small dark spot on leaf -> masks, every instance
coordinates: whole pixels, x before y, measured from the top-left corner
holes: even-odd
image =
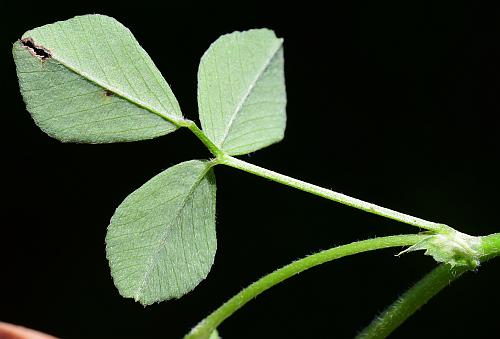
[[[104,94],[106,97],[110,97],[114,95],[113,94],[111,91],[107,90],[106,91],[105,89]]]
[[[34,56],[38,58],[43,61],[51,57],[51,52],[47,49],[41,46],[36,45],[33,40],[32,38],[25,38],[20,40],[21,45],[25,48]]]

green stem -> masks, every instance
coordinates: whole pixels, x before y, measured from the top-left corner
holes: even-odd
[[[208,338],[220,323],[249,301],[267,289],[296,274],[314,266],[345,256],[367,251],[396,246],[412,246],[427,236],[421,235],[407,235],[372,239],[341,246],[312,255],[292,263],[262,278],[248,287],[232,298],[196,326],[185,338]],[[402,213],[370,203],[265,169],[230,156],[215,145],[195,123],[189,120],[184,120],[176,124],[180,127],[187,127],[195,134],[215,157],[214,164],[223,164],[324,198],[374,214],[438,233],[455,234],[455,230],[447,225],[436,223]],[[443,264],[431,272],[416,284],[357,336],[361,338],[382,338],[388,335],[423,305],[452,281],[456,279],[469,269],[466,265],[450,269],[449,265]],[[481,263],[500,255],[500,232],[486,237],[482,237],[481,252]]]
[[[383,237],[360,241],[326,250],[306,257],[283,267],[265,276],[247,287],[230,299],[201,322],[184,338],[187,339],[196,339],[209,338],[210,334],[226,319],[248,302],[266,290],[286,279],[317,265],[343,257],[359,253],[391,247],[410,246],[415,244],[425,238],[425,235],[398,235],[394,236]]]
[[[415,312],[428,301],[450,283],[459,277],[469,269],[465,266],[461,266],[451,270],[449,264],[442,264],[429,273],[404,294],[395,302],[391,305],[367,327],[362,332],[357,335],[356,339],[381,338],[385,338],[390,334]]]
[[[186,127],[199,139],[216,158],[219,158],[224,157],[224,152],[215,145],[197,125],[193,121],[189,120],[183,120],[182,122],[178,123],[178,126],[182,127]]]
[[[196,137],[201,141],[216,158],[214,163],[219,163],[248,172],[288,186],[346,205],[358,209],[414,226],[439,233],[448,233],[454,231],[454,229],[446,225],[425,220],[386,208],[327,189],[284,175],[275,172],[246,162],[230,156],[226,154],[208,138],[204,132],[191,120],[184,120],[176,124],[181,127],[186,127],[191,130]]]
[[[429,273],[405,293],[395,302],[391,305],[357,336],[358,339],[368,339],[385,338],[389,335],[407,319],[439,292],[453,281],[470,269],[466,266],[462,266],[453,268],[446,264],[442,264]],[[500,233],[496,233],[488,236],[482,237],[481,252],[481,263],[500,255]]]
[[[482,242],[480,252],[481,250],[481,261],[483,262],[493,258],[497,256],[500,256],[500,233],[496,233],[490,235],[481,237]]]
[[[220,163],[232,167],[245,171],[294,188],[349,206],[358,209],[414,226],[439,233],[447,233],[454,230],[447,225],[436,223],[412,216],[386,208],[367,202],[327,189],[284,175],[266,169],[246,162],[230,156],[226,155],[220,158]]]

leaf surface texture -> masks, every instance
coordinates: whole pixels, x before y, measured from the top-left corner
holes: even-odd
[[[173,298],[178,298],[190,291],[202,280],[206,277],[213,263],[216,250],[215,215],[215,178],[209,162],[196,160],[192,160],[174,166],[157,175],[127,197],[117,209],[111,220],[106,237],[106,250],[114,282],[122,296],[135,299],[145,305]]]
[[[200,117],[203,130],[216,145],[230,155],[238,155],[252,152],[279,141],[283,138],[286,124],[286,98],[282,41],[276,37],[273,31],[266,29],[255,29],[243,32],[236,32],[222,36],[211,45],[201,59],[198,75],[198,101]]]
[[[177,101],[170,88],[148,55],[142,48],[129,30],[113,18],[101,15],[85,15],[43,26],[26,32],[20,40],[13,44],[13,52],[22,95],[29,111],[40,128],[51,136],[65,142],[102,143],[132,141],[152,138],[172,132],[177,128],[175,122],[183,118]],[[43,53],[47,53],[48,57],[39,57]]]

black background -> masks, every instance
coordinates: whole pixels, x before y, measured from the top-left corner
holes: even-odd
[[[196,75],[199,58],[212,41],[225,32],[267,26],[285,39],[288,122],[285,141],[242,158],[250,162],[363,199],[430,220],[443,222],[467,233],[481,235],[499,231],[500,146],[498,121],[500,88],[499,12],[475,2],[437,2],[431,5],[416,2],[330,4],[330,8],[310,2],[301,5],[245,2],[198,4],[192,2],[151,4],[141,1],[136,4],[88,3],[58,6],[45,2],[2,5],[2,145],[3,197],[0,242],[0,320],[25,325],[65,338],[178,338],[229,297],[260,276],[299,257],[340,244],[376,236],[411,232],[417,229],[361,212],[228,168],[216,168],[218,249],[215,264],[207,279],[186,297],[146,307],[120,297],[111,280],[104,252],[105,229],[115,208],[127,195],[157,173],[184,160],[209,157],[200,142],[184,130],[154,140],[127,144],[95,145],[62,144],[43,134],[32,122],[19,93],[10,46],[25,30],[79,14],[100,13],[112,16],[130,28],[171,85],[186,117],[197,120]],[[436,264],[421,253],[395,257],[396,249],[355,256],[314,268],[261,295],[219,327],[224,338],[346,338],[352,336]],[[499,334],[500,266],[494,260],[450,286],[394,333],[397,338],[494,337]]]

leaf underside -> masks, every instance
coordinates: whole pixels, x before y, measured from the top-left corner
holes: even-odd
[[[114,282],[122,296],[135,299],[145,305],[173,298],[178,298],[190,291],[206,277],[212,266],[216,250],[215,215],[215,178],[209,162],[194,160],[173,166],[153,178],[127,197],[117,209],[108,228],[106,239],[106,250]]]
[[[13,53],[22,94],[28,110],[39,127],[49,135],[64,142],[105,143],[141,140],[153,138],[174,131],[177,127],[172,121],[183,118],[178,103],[170,88],[150,58],[138,43],[129,30],[113,18],[101,15],[86,15],[39,27],[25,33],[20,41],[14,42]]]
[[[202,57],[198,73],[198,102],[201,122],[203,130],[216,145],[230,155],[240,155],[255,151],[283,139],[286,123],[286,98],[282,39],[277,39],[273,31],[266,29],[255,29],[243,32],[236,32],[222,36],[214,42]]]
[[[174,131],[183,119],[178,103],[170,88],[150,58],[134,38],[130,31],[113,18],[100,15],[85,15],[43,26],[27,32],[12,47],[22,95],[28,110],[39,127],[49,135],[64,142],[105,143],[149,139]],[[117,209],[111,220],[106,237],[106,252],[114,282],[122,296],[135,299],[145,305],[180,297],[193,289],[207,276],[213,263],[217,245],[215,227],[215,178],[210,161],[193,160],[176,165],[157,175],[127,197]],[[226,34],[213,43],[202,58],[198,74],[198,100],[202,127],[208,138],[229,155],[246,154],[283,139],[286,122],[286,96],[284,79],[282,39],[278,39],[272,31],[264,29]]]

